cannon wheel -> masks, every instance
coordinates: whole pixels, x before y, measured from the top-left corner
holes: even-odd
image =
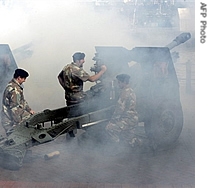
[[[156,109],[154,111],[151,120],[145,122],[145,132],[147,136],[149,139],[151,145],[155,150],[168,148],[171,145],[178,139],[181,133],[183,125],[183,115],[182,108],[180,102],[176,103],[175,103],[171,101],[165,101],[160,103]]]

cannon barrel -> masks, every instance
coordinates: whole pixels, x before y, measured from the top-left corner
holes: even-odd
[[[175,38],[172,42],[165,46],[169,48],[169,50],[170,50],[179,45],[180,45],[180,44],[185,42],[191,38],[191,34],[189,33],[181,33],[180,35]]]

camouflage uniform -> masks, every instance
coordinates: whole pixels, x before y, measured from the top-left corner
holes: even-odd
[[[122,141],[127,143],[131,143],[133,142],[135,138],[134,134],[135,132],[135,128],[138,124],[138,114],[136,110],[136,96],[133,90],[128,86],[126,86],[122,91],[117,103],[113,116],[106,128],[107,131],[111,137],[115,142],[119,142]]]
[[[66,65],[63,69],[63,76],[65,87],[65,98],[68,104],[69,103],[77,103],[83,101],[85,97],[85,93],[83,91],[83,82],[87,81],[90,76],[87,72],[85,72],[83,68],[78,67],[75,63],[71,62],[73,63]]]
[[[30,113],[31,109],[28,104],[24,98],[23,91],[23,87],[14,79],[12,79],[8,84],[5,89],[3,94],[2,107],[1,115],[2,125],[6,132],[9,129],[13,126],[19,124],[22,120],[26,119],[31,115]]]

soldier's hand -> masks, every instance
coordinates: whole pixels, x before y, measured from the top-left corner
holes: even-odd
[[[30,113],[31,115],[35,114],[35,111],[31,110]]]
[[[107,69],[108,68],[104,65],[103,66],[102,64],[101,69],[104,73]]]

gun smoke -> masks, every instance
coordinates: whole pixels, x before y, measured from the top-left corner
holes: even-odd
[[[121,46],[130,49],[136,46],[164,46],[172,40],[180,31],[167,31],[163,33],[152,28],[149,32],[146,28],[141,30],[136,34],[126,18],[122,19],[116,10],[95,11],[93,7],[88,4],[75,1],[53,1],[17,0],[7,7],[0,6],[0,10],[3,11],[4,19],[0,18],[0,22],[7,27],[2,27],[1,42],[10,45],[11,50],[15,49],[25,44],[31,43],[33,45],[29,48],[33,51],[32,57],[23,59],[14,55],[18,66],[25,69],[31,74],[24,84],[24,95],[30,106],[37,112],[47,109],[53,109],[65,106],[64,92],[57,80],[57,75],[66,64],[71,62],[73,53],[80,51],[86,54],[84,69],[93,74],[89,69],[94,63],[93,59],[95,51],[95,46]],[[97,164],[104,163],[110,164],[115,162],[113,158],[106,157],[106,150],[110,150],[107,145],[102,148],[97,147],[97,143],[90,139],[88,148],[82,147],[78,149],[75,139],[67,143],[62,135],[56,142],[57,147],[56,150],[64,151],[63,155],[69,155],[69,165],[78,171],[70,172],[65,168],[57,170],[63,167],[62,162],[59,158],[55,160],[53,166],[50,160],[45,163],[47,165],[52,165],[52,172],[54,169],[55,173],[50,179],[43,168],[43,174],[38,167],[32,170],[42,173],[42,177],[39,175],[40,181],[53,181],[60,182],[65,181],[68,174],[72,181],[79,182],[88,181],[95,178],[97,181],[114,182],[123,182],[123,176],[116,180],[116,173],[120,173],[118,170],[104,169],[99,173],[99,169],[104,166],[89,166],[89,159],[91,162],[95,160]],[[53,142],[39,147],[45,147],[49,145],[45,153],[53,151]],[[135,166],[134,155],[130,155],[129,166]],[[132,177],[131,168],[126,172],[120,172],[128,176]],[[24,174],[31,182],[36,180],[28,174]],[[90,83],[85,83],[85,90],[89,89],[91,85]],[[18,173],[14,173],[13,180],[18,180]],[[80,160],[86,165],[81,167]],[[119,61],[114,66],[121,66]],[[86,174],[87,177],[81,177],[81,174]],[[62,151],[60,152],[60,158],[62,158]],[[37,152],[36,146],[33,151]],[[112,173],[114,175],[112,180]]]

